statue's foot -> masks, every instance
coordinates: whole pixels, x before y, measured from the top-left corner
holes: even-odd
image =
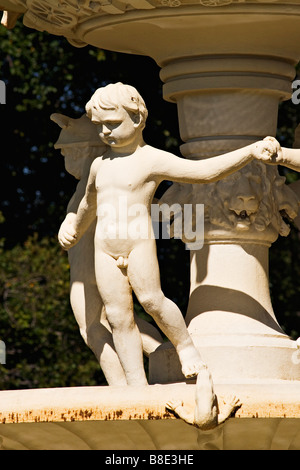
[[[189,345],[178,352],[179,358],[181,363],[183,375],[187,378],[195,377],[202,369],[206,369],[207,365],[203,361],[199,353],[193,345]]]

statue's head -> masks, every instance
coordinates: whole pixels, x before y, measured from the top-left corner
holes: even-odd
[[[91,120],[94,115],[101,110],[115,110],[123,107],[128,113],[135,115],[139,114],[141,117],[141,122],[144,128],[148,113],[147,109],[143,99],[137,90],[132,86],[117,82],[118,83],[108,85],[97,89],[89,101],[86,105],[86,109],[87,115]]]
[[[148,113],[144,100],[134,87],[119,82],[114,84],[110,84],[104,87],[97,89],[86,106],[87,115],[91,122],[99,126],[98,133],[103,142],[109,145],[125,145],[124,142],[136,134],[139,129],[140,133],[144,129]]]

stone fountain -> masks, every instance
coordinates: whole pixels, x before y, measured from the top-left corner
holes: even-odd
[[[185,158],[198,160],[210,158],[245,146],[269,136],[276,136],[278,104],[291,98],[295,68],[300,58],[300,2],[296,0],[263,1],[239,0],[94,0],[1,0],[2,9],[6,11],[2,23],[11,28],[21,14],[26,27],[63,36],[75,47],[93,46],[113,51],[150,56],[160,67],[164,99],[177,104],[180,133],[184,143],[179,150]],[[299,345],[285,334],[278,323],[270,301],[268,270],[268,251],[278,236],[287,236],[289,232],[282,213],[293,219],[297,215],[299,199],[279,175],[276,167],[254,162],[220,182],[204,185],[185,185],[174,183],[162,198],[171,203],[205,203],[205,237],[203,249],[191,251],[191,286],[186,322],[194,342],[212,372],[218,394],[226,396],[231,387],[244,404],[235,415],[241,417],[299,417],[300,367]],[[92,389],[88,393],[92,419],[101,420],[116,408],[124,410],[112,419],[146,419],[146,409],[160,417],[169,417],[161,400],[161,386],[189,400],[193,385],[185,383],[174,349],[170,343],[165,343],[149,356],[150,384],[137,412],[129,411],[123,397],[117,406],[120,393],[115,389],[113,395],[103,392],[105,407],[111,411],[101,414],[98,409],[99,396],[91,398]],[[60,409],[57,415],[74,416],[80,405],[80,399],[85,400],[83,391],[76,401],[69,390],[70,403],[53,404],[53,409]],[[13,412],[10,392],[0,392],[8,399],[1,416],[8,422],[15,421],[7,416]],[[16,405],[14,411],[19,410],[19,421],[30,421],[27,406]],[[139,390],[131,391],[128,401],[138,403]],[[35,416],[40,416],[46,401],[42,399]],[[155,397],[150,398],[153,388]]]

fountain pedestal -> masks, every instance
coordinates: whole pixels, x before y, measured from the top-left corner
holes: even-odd
[[[249,380],[268,381],[273,379],[290,380],[300,380],[300,352],[297,348],[297,343],[289,338],[281,329],[274,314],[269,294],[268,273],[268,246],[249,243],[238,244],[221,242],[205,244],[201,251],[191,253],[191,291],[186,319],[188,329],[204,360],[213,374],[214,383],[234,382],[239,383]],[[184,381],[175,350],[170,343],[163,343],[150,357],[150,383],[171,383]]]
[[[278,104],[291,97],[295,68],[300,56],[300,0],[260,1],[203,0],[199,2],[174,0],[113,0],[94,2],[70,0],[62,6],[53,0],[2,0],[2,5],[10,11],[23,13],[25,26],[64,36],[75,46],[91,45],[109,50],[151,56],[161,68],[164,98],[177,104],[181,136],[184,143],[180,149],[186,158],[206,158],[209,166],[209,158],[247,145],[268,135],[276,136]],[[288,192],[278,176],[277,169],[259,170],[250,164],[245,172],[240,173],[240,182],[227,179],[220,183],[202,188],[191,186],[191,197],[194,203],[204,203],[206,208],[205,244],[203,249],[191,254],[191,285],[190,300],[186,320],[195,343],[209,363],[214,378],[248,378],[261,379],[267,376],[275,379],[300,380],[300,368],[295,358],[296,344],[285,335],[278,324],[270,302],[268,282],[268,250],[279,234],[286,235],[288,231],[280,215],[283,210],[295,216],[297,202],[293,193]],[[150,356],[151,382],[181,381],[175,356],[167,343]]]

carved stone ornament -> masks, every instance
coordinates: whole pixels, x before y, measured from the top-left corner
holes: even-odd
[[[2,20],[2,24],[9,29],[14,27],[17,18],[24,12],[23,23],[28,27],[41,31],[46,31],[52,34],[66,36],[69,41],[75,46],[80,47],[86,44],[76,37],[75,31],[81,24],[95,16],[99,17],[107,15],[119,15],[134,10],[144,10],[162,8],[171,8],[184,7],[190,5],[196,5],[210,8],[227,6],[234,3],[238,4],[247,2],[245,0],[140,0],[9,0],[9,3],[13,5],[18,11],[7,11],[3,6],[4,14]],[[271,3],[267,1],[249,1],[246,3]],[[291,3],[296,3],[292,0]]]
[[[298,199],[294,192],[285,184],[285,178],[279,175],[276,167],[264,165],[260,162],[254,161],[235,173],[215,183],[203,185],[193,185],[174,183],[166,192],[160,200],[161,204],[166,203],[171,204],[175,203],[186,204],[204,204],[205,210],[205,225],[206,233],[220,230],[234,233],[235,238],[267,239],[271,243],[276,239],[278,235],[287,236],[290,231],[289,221],[293,220],[297,215],[298,209]],[[177,236],[173,229],[172,235]]]
[[[155,7],[154,2],[146,0],[100,0],[96,1],[84,0],[13,0],[10,2],[24,10],[23,24],[36,30],[45,31],[57,35],[64,35],[67,37],[72,36],[74,29],[84,21],[95,15],[118,14],[123,14],[126,10],[139,9],[150,9]],[[163,6],[176,6],[180,5],[180,0],[171,0],[166,2]],[[11,16],[16,13],[6,11],[3,19],[2,24],[7,27],[7,17]],[[74,46],[86,45],[84,43],[80,44],[80,41],[75,41]]]

